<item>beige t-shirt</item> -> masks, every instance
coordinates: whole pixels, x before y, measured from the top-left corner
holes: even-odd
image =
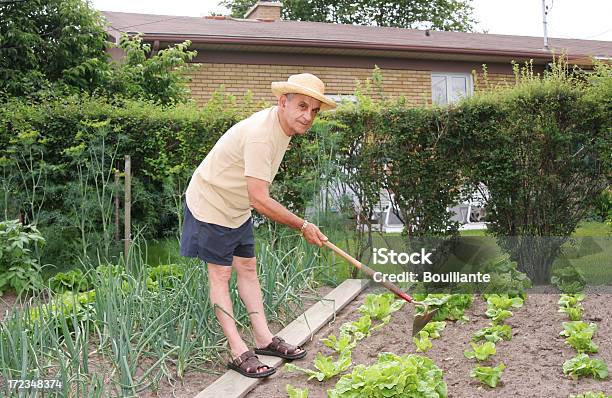
[[[277,173],[290,139],[283,131],[278,118],[277,107],[275,106],[256,113],[233,126],[221,137],[193,174],[186,192],[186,204],[195,218],[201,221],[232,228],[237,228],[250,218],[251,212],[247,188],[246,176],[254,177],[271,183]]]

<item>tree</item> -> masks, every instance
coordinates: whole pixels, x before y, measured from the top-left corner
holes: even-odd
[[[140,35],[130,36],[123,34],[118,45],[124,51],[124,57],[121,62],[112,64],[111,72],[101,88],[97,89],[98,93],[110,96],[148,100],[164,105],[168,105],[178,102],[185,102],[189,96],[189,91],[186,84],[189,76],[185,73],[195,66],[187,64],[197,55],[196,51],[187,51],[192,42],[186,41],[152,53],[150,45],[143,42]]]
[[[426,28],[449,31],[471,31],[475,22],[472,16],[473,8],[470,0],[401,0],[395,1],[373,0],[358,0],[354,1],[342,0],[333,1],[329,0],[284,0],[283,4],[282,15],[285,20],[324,22],[364,25],[410,28]],[[257,0],[224,0],[219,4],[232,10],[232,16],[240,18],[255,4]]]
[[[48,87],[54,82],[58,82],[82,89],[89,89],[99,84],[108,57],[105,51],[106,38],[102,17],[83,0],[29,0],[25,1],[0,2],[0,69],[0,95],[21,96]]]
[[[148,100],[164,105],[187,100],[188,96],[185,70],[188,62],[196,56],[196,51],[187,51],[191,43],[187,41],[156,52],[151,52],[151,46],[143,41],[140,35],[130,37],[123,35],[118,46],[124,51],[124,58],[119,62],[112,62],[105,49],[113,44],[107,42],[103,17],[84,0],[42,0],[14,1],[0,0],[0,92],[0,99],[10,97],[25,97],[35,100],[55,95],[75,93],[86,93],[114,98],[134,98]]]

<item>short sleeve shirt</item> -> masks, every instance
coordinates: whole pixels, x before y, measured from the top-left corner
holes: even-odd
[[[236,229],[251,217],[251,209],[247,189],[246,176],[254,177],[271,183],[276,175],[291,138],[284,133],[278,118],[278,110],[275,106],[256,113],[231,127],[219,140],[194,172],[186,192],[187,205],[195,218],[201,221]]]

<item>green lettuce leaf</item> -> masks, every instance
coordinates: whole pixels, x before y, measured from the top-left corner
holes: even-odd
[[[287,384],[286,386],[286,390],[288,394],[289,398],[308,398],[309,391],[308,388],[304,389],[299,389]]]
[[[597,330],[597,324],[593,323],[588,324],[583,321],[571,321],[569,322],[564,322],[562,323],[564,330],[559,334],[562,336],[569,337],[576,333],[585,332],[593,336]]]
[[[487,327],[477,331],[472,338],[475,341],[479,341],[484,340],[496,343],[499,341],[504,340],[508,341],[512,339],[512,328],[508,325],[494,325],[490,327]]]
[[[507,310],[493,308],[489,308],[485,313],[492,321],[494,324],[498,324],[502,322],[506,319],[514,315],[511,311]]]
[[[394,397],[408,397],[447,398],[447,387],[444,381],[442,370],[430,359],[426,357],[412,354],[403,356],[398,356],[391,353],[380,353],[377,362],[371,366],[359,365],[354,367],[352,373],[342,376],[333,389],[328,391],[328,398]]]
[[[490,294],[487,299],[488,306],[491,308],[495,308],[503,310],[507,310],[512,307],[515,308],[519,308],[523,306],[524,300],[519,297],[510,297],[507,295]]]
[[[486,360],[491,356],[496,354],[496,348],[495,343],[487,341],[480,345],[470,342],[473,349],[473,351],[466,350],[464,353],[465,357],[469,359],[477,359],[478,361],[482,361]]]
[[[501,363],[495,367],[488,367],[478,366],[470,372],[470,376],[475,378],[487,385],[493,388],[495,388],[498,384],[505,368],[505,364]]]
[[[417,352],[425,352],[432,348],[432,344],[429,338],[429,334],[425,331],[421,330],[418,334],[418,335],[413,337],[413,341],[417,349]]]
[[[309,380],[313,378],[322,381],[329,379],[347,370],[351,365],[351,351],[345,351],[340,354],[338,361],[334,361],[332,357],[326,356],[319,352],[315,358],[314,365],[317,370],[315,371],[310,369],[302,368],[290,363],[286,363],[284,367],[288,372],[296,371],[300,371],[309,375]]]
[[[605,379],[608,375],[608,367],[602,360],[590,358],[586,353],[582,353],[564,362],[563,367],[563,374],[569,374],[573,379],[577,379],[583,377],[591,376],[596,379]]]

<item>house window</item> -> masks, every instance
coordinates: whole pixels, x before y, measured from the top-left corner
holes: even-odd
[[[349,94],[326,94],[326,98],[327,97],[338,103],[340,103],[343,101],[347,101],[351,103],[356,103],[357,99],[355,95]]]
[[[432,73],[431,79],[432,83],[432,102],[435,104],[442,105],[456,102],[463,97],[471,96],[473,92],[473,83],[471,74],[447,73]]]

